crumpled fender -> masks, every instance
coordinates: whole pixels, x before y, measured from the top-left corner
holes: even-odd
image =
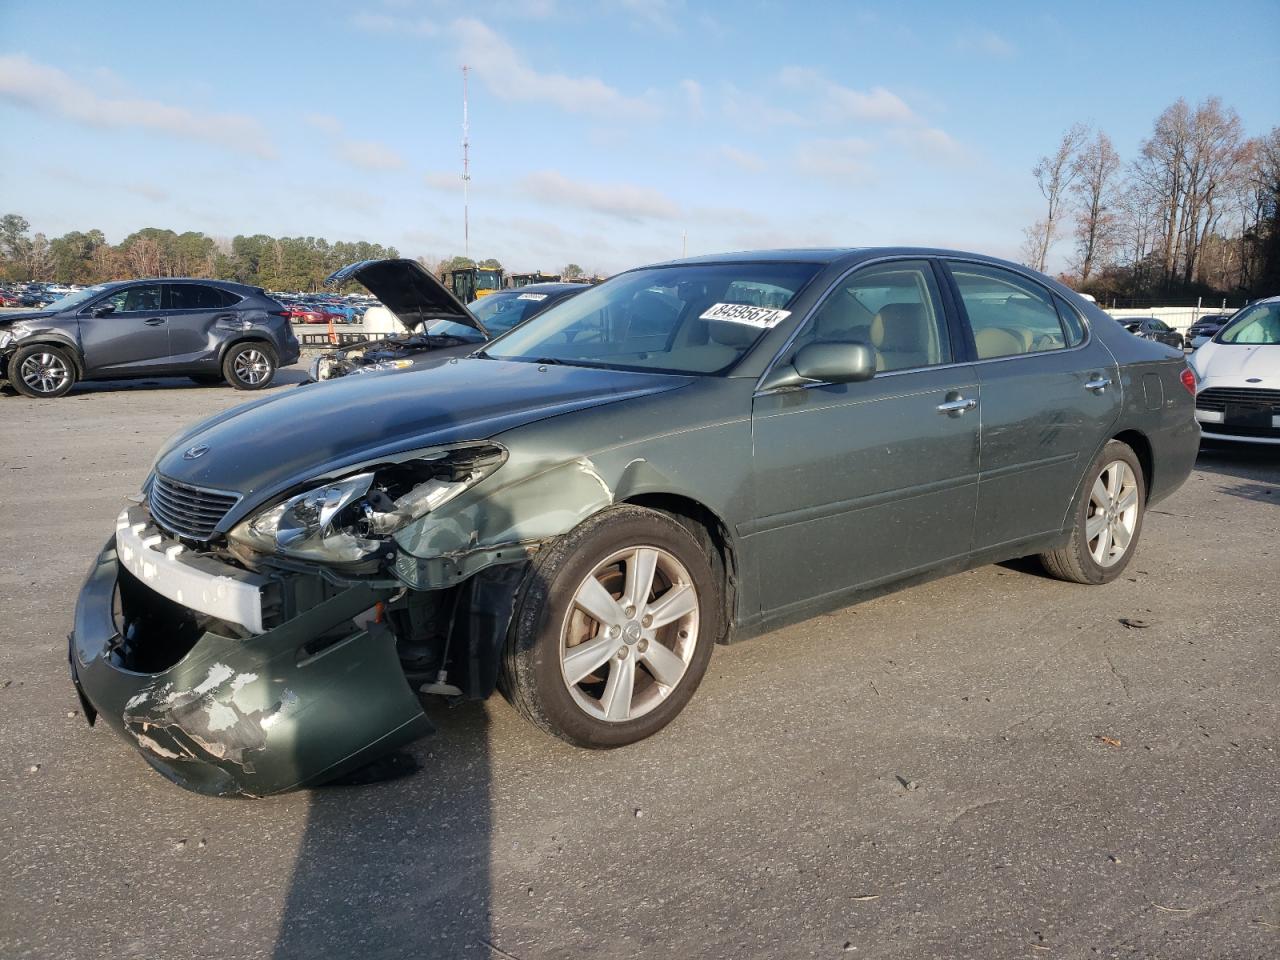
[[[432,730],[401,669],[391,631],[377,624],[342,635],[327,646],[315,641],[383,598],[387,592],[360,586],[344,591],[268,632],[244,640],[206,632],[177,664],[156,674],[130,672],[112,663],[111,650],[120,641],[112,610],[119,568],[113,541],[98,555],[79,597],[70,654],[78,688],[104,721],[138,750],[155,769],[182,786],[203,793],[261,796],[326,782]]]

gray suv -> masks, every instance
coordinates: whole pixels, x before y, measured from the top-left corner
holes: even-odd
[[[50,398],[65,395],[77,380],[113,379],[163,375],[185,375],[201,383],[227,382],[237,389],[254,390],[269,386],[279,365],[295,363],[301,352],[284,307],[259,288],[224,281],[169,278],[115,282],[93,286],[60,299],[41,311],[0,315],[0,379],[6,379],[17,391],[29,397]]]

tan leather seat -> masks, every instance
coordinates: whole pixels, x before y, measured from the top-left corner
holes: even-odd
[[[938,358],[931,356],[930,346],[929,323],[923,305],[910,303],[892,303],[883,305],[873,318],[870,328],[870,341],[878,354],[877,368],[883,370],[905,369],[929,365],[938,362]]]
[[[975,331],[974,337],[978,358],[985,359],[1016,355],[1026,352],[1023,339],[1007,329],[996,327],[987,327]]]

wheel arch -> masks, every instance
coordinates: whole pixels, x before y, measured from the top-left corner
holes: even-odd
[[[277,364],[279,360],[279,355],[275,344],[268,338],[261,335],[255,335],[241,336],[227,341],[220,347],[218,355],[218,362],[220,366],[229,351],[235,347],[243,344],[254,343],[261,344],[271,349],[272,355],[276,357]]]
[[[1147,435],[1136,429],[1127,429],[1115,434],[1111,439],[1124,443],[1132,449],[1137,457],[1142,467],[1144,478],[1144,496],[1149,497],[1153,482],[1155,464],[1153,447]]]
[[[6,374],[9,363],[16,352],[26,347],[43,345],[57,347],[68,355],[74,367],[77,381],[86,379],[84,360],[77,345],[70,340],[44,334],[38,334],[11,345],[6,349],[4,357]]]
[[[727,642],[736,618],[739,571],[737,552],[730,528],[714,511],[696,499],[681,494],[658,492],[646,492],[632,495],[617,502],[647,508],[668,514],[683,525],[709,549],[712,565],[723,586],[723,604],[722,635],[716,638],[718,643]]]

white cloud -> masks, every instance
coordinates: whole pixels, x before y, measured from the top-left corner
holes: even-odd
[[[759,155],[730,145],[722,145],[716,152],[716,158],[746,172],[762,172],[766,167],[766,163]]]
[[[943,130],[932,127],[911,127],[892,130],[888,135],[893,141],[910,149],[918,155],[926,159],[930,159],[950,161],[964,158],[966,152],[962,145]]]
[[[423,176],[423,183],[430,188],[437,190],[454,193],[462,193],[463,185],[460,173],[453,173],[441,171],[430,171]]]
[[[846,138],[823,138],[804,141],[798,144],[795,151],[796,166],[804,173],[847,182],[864,182],[872,176],[873,171],[867,159],[874,151],[874,145],[865,139],[850,137]]]
[[[318,130],[336,136],[342,132],[342,124],[337,118],[329,114],[309,113],[304,118],[304,122]]]
[[[617,4],[641,23],[667,33],[676,31],[675,16],[682,3],[671,0],[617,0]]]
[[[680,85],[685,94],[691,115],[696,118],[700,118],[704,115],[703,88],[696,80],[684,79]]]
[[[823,122],[841,122],[859,120],[893,123],[910,123],[919,120],[913,110],[897,95],[882,87],[874,87],[867,91],[859,91],[828,80],[816,71],[809,68],[787,66],[779,72],[778,78],[782,85],[791,89],[816,95],[818,109]]]
[[[404,166],[404,158],[393,149],[375,141],[346,140],[339,147],[339,152],[343,159],[353,166],[370,171],[383,171],[399,169]]]
[[[507,101],[522,102],[549,102],[568,112],[602,114],[615,118],[626,116],[637,118],[656,116],[659,112],[653,104],[641,98],[627,96],[596,77],[572,77],[561,74],[539,72],[526,64],[515,49],[480,20],[461,19],[454,22],[453,29],[460,41],[462,58],[495,96]]]
[[[807,123],[806,118],[793,109],[776,107],[756,95],[744,92],[732,84],[726,84],[722,92],[724,113],[730,119],[752,130],[758,130],[762,127],[777,126],[801,126]]]
[[[352,25],[367,32],[431,37],[439,34],[439,25],[427,17],[408,17],[372,12],[360,12],[351,17]]]
[[[963,52],[977,54],[992,58],[1005,59],[1015,56],[1018,50],[1013,44],[997,33],[989,29],[971,29],[962,32],[955,41],[955,48]]]
[[[309,113],[302,118],[306,124],[333,138],[336,142],[336,155],[351,166],[370,171],[385,171],[401,169],[405,164],[404,158],[394,149],[377,141],[353,139],[345,136],[343,122],[333,115],[321,113]]]
[[[0,99],[89,126],[111,129],[141,129],[186,139],[212,142],[227,149],[266,158],[275,157],[275,150],[261,124],[249,116],[231,113],[207,113],[150,99],[101,96],[60,69],[39,63],[22,54],[0,55]]]
[[[633,222],[649,219],[670,220],[678,219],[683,215],[680,206],[660,192],[651,188],[628,184],[607,184],[573,180],[555,171],[546,170],[530,174],[519,181],[518,188],[540,201],[550,205],[586,209],[615,218]]]

